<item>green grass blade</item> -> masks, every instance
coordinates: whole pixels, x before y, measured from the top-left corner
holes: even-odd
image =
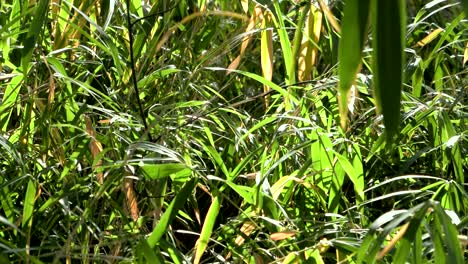
[[[374,78],[374,95],[376,99],[378,111],[383,114],[387,140],[389,143],[397,132],[400,120],[400,103],[403,75],[405,31],[405,1],[401,0],[390,0],[386,1],[373,1],[373,42],[374,62],[373,66]]]
[[[252,79],[253,79],[274,90],[283,96],[285,100],[292,100],[292,101],[295,105],[299,105],[299,100],[291,95],[288,91],[284,89],[280,86],[268,80],[257,74],[249,72],[237,70],[231,70],[229,71],[239,73],[241,74]],[[221,70],[225,71],[227,69],[221,68],[217,68],[211,67],[213,68],[208,68],[206,69],[217,70]]]
[[[36,184],[33,180],[29,180],[27,187],[24,203],[23,210],[22,227],[25,228],[28,223],[32,220],[32,218],[34,207],[36,192]]]
[[[170,177],[168,176],[174,175],[178,178],[185,178],[191,176],[191,170],[186,165],[179,163],[165,163],[161,164],[144,164],[140,166],[144,172],[146,177],[152,180],[160,179]]]
[[[29,27],[27,35],[23,43],[24,47],[22,53],[21,62],[23,73],[26,77],[28,72],[31,65],[28,63],[30,63],[34,47],[35,48],[38,37],[42,32],[42,29],[47,16],[48,10],[49,0],[40,0],[36,7],[36,11],[34,15],[33,20]]]
[[[178,211],[185,203],[195,187],[197,182],[196,178],[194,178],[189,181],[185,183],[174,199],[172,201],[161,218],[160,221],[148,239],[148,244],[151,248],[155,247],[167,230],[172,221],[176,216]]]
[[[0,108],[0,118],[1,130],[6,132],[8,127],[13,109],[18,97],[20,90],[20,88],[23,82],[23,75],[18,75],[11,79],[4,92],[4,94]]]
[[[138,263],[164,263],[164,259],[162,258],[160,253],[159,250],[154,250],[148,245],[148,241],[141,239],[136,248],[137,252]],[[143,261],[144,258],[147,261]]]
[[[277,16],[273,16],[273,21],[277,30],[281,46],[282,56],[284,60],[286,72],[286,84],[291,84],[295,82],[295,70],[293,67],[294,63],[293,62],[294,58],[293,57],[292,46],[290,41],[288,35],[284,21],[283,14],[278,0],[274,0],[273,3],[275,11],[274,14]]]
[[[201,231],[200,236],[197,242],[194,260],[193,263],[195,264],[199,264],[202,256],[207,246],[212,233],[215,222],[220,210],[221,202],[221,197],[217,196],[213,198],[212,203],[208,211]]]
[[[447,251],[446,254],[448,262],[446,263],[464,263],[463,259],[463,253],[461,250],[461,246],[458,237],[458,233],[455,226],[452,222],[450,217],[446,213],[445,211],[439,203],[434,205],[434,210],[437,218],[439,219],[444,235],[441,236],[445,243],[445,247]]]
[[[295,79],[297,70],[297,64],[301,46],[301,42],[303,34],[303,29],[308,12],[309,14],[310,6],[310,2],[308,2],[305,7],[302,7],[299,11],[299,15],[293,40],[292,47],[292,64],[290,68],[291,72],[287,74],[290,76],[294,76]]]
[[[347,122],[348,100],[348,94],[352,85],[355,83],[357,73],[360,71],[361,63],[361,56],[367,31],[367,28],[369,13],[370,0],[349,0],[345,2],[344,15],[342,26],[342,34],[339,46],[339,77],[340,81],[339,86],[339,99],[340,118],[342,127],[345,127]]]

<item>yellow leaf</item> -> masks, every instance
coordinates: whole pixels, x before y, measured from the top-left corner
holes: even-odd
[[[340,26],[331,12],[328,7],[323,1],[324,0],[320,0],[318,1],[320,6],[328,21],[329,21],[333,28],[337,33],[341,33],[341,28]]]
[[[273,50],[272,33],[272,29],[268,28],[271,20],[271,13],[267,11],[262,17],[262,23],[261,46],[261,64],[263,76],[266,80],[271,81],[273,73]],[[269,105],[269,99],[266,95],[264,98],[265,105],[265,109],[267,109]],[[266,85],[264,85],[264,92],[267,92],[270,88]]]
[[[322,24],[322,12],[314,6],[312,4],[307,18],[305,30],[305,34],[303,34],[298,61],[298,80],[303,81],[312,79],[311,73],[313,65],[315,65],[318,52],[317,48],[317,44],[320,39]]]
[[[417,42],[417,46],[418,44],[421,48],[422,47],[433,41],[442,31],[443,33],[443,29],[439,28],[434,30],[433,31],[421,40]]]
[[[245,238],[243,237],[249,237],[251,233],[255,230],[256,225],[252,222],[248,221],[244,223],[241,228],[240,231],[243,235],[238,235],[235,240],[236,245],[240,246],[245,242]],[[232,254],[229,252],[226,256],[225,258],[226,260],[230,258]]]
[[[284,240],[285,239],[290,238],[295,236],[297,232],[295,231],[284,231],[282,232],[277,232],[270,235],[270,239],[274,241]]]
[[[247,0],[241,0],[241,4],[244,12],[247,13],[248,13],[248,11],[249,1]]]
[[[86,131],[88,135],[91,139],[89,146],[93,160],[97,159],[99,155],[103,150],[102,144],[96,139],[96,133],[89,117],[85,115]],[[104,180],[103,172],[99,171],[96,173],[96,177],[99,184],[103,184]],[[97,163],[93,166],[93,170],[96,171],[102,166],[102,160],[100,160],[96,162]]]
[[[254,12],[250,18],[249,23],[247,26],[241,45],[240,53],[231,63],[227,68],[226,76],[227,75],[229,75],[232,71],[237,69],[244,54],[252,38],[252,36],[249,32],[253,30],[255,26],[257,21],[257,17],[261,15],[262,11],[261,6],[257,5],[254,10]]]
[[[137,200],[133,185],[133,180],[129,178],[126,178],[124,182],[124,192],[126,196],[126,202],[128,211],[129,210],[131,218],[136,223],[139,217],[139,212]]]

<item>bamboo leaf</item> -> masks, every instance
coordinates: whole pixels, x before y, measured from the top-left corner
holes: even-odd
[[[254,30],[256,24],[258,19],[261,15],[262,13],[262,9],[260,5],[257,5],[254,9],[254,11],[252,15],[249,20],[249,22],[246,28],[244,36],[243,36],[240,50],[240,54],[234,59],[228,67],[228,71],[226,73],[227,76],[231,71],[229,70],[236,70],[240,64],[241,60],[244,55],[247,48],[252,39],[253,35],[252,37],[251,31]]]
[[[196,249],[193,264],[199,264],[202,256],[207,246],[212,233],[213,228],[217,217],[219,213],[221,204],[220,202],[220,198],[221,197],[217,196],[213,198],[212,203],[208,211],[201,231],[200,236],[196,244]]]
[[[321,11],[313,5],[311,5],[305,28],[305,33],[302,38],[302,41],[300,49],[300,53],[298,59],[298,80],[303,81],[312,79],[312,71],[313,67],[316,63],[316,60],[318,52],[318,43],[320,39],[322,27],[322,17],[323,15]]]
[[[271,19],[271,15],[269,12],[265,12],[265,14],[261,16],[262,20],[262,24],[261,45],[261,63],[263,76],[266,80],[271,81],[273,74],[273,50],[272,33],[272,29],[268,27]],[[265,86],[265,91],[269,89]]]
[[[347,122],[348,100],[348,95],[353,84],[354,85],[357,74],[360,70],[361,64],[361,56],[367,31],[367,27],[369,12],[370,0],[347,0],[344,10],[344,16],[342,26],[343,29],[339,49],[339,77],[340,81],[339,86],[339,105],[341,126],[345,127]]]
[[[443,33],[443,29],[439,28],[434,30],[425,37],[416,43],[421,47],[422,47],[433,41],[442,31]]]
[[[276,232],[271,234],[270,237],[271,240],[276,241],[284,240],[288,238],[294,237],[297,233],[296,231],[284,231],[282,232]]]
[[[405,2],[402,0],[389,0],[387,1],[374,1],[373,9],[373,43],[374,61],[373,65],[374,79],[374,95],[376,99],[378,111],[383,114],[385,128],[387,141],[390,142],[393,137],[397,132],[400,121],[400,102],[403,77],[404,48],[405,34]]]
[[[11,79],[6,87],[2,101],[0,105],[0,125],[1,123],[0,131],[7,131],[14,105],[18,97],[20,90],[20,88],[24,80],[23,75],[17,75]]]
[[[277,28],[277,31],[281,46],[282,53],[285,65],[286,71],[286,84],[291,84],[295,82],[295,70],[293,67],[293,60],[291,44],[288,35],[281,10],[278,0],[274,0],[273,2],[275,13],[278,17],[273,16],[272,18],[276,28]]]
[[[194,178],[189,181],[185,183],[181,189],[177,194],[170,204],[161,218],[158,224],[151,234],[148,239],[148,245],[153,249],[158,243],[167,230],[169,226],[177,215],[178,211],[185,203],[195,187],[197,182],[196,178]]]
[[[24,47],[22,52],[21,61],[23,72],[26,77],[29,70],[30,65],[29,64],[32,56],[33,50],[36,45],[37,40],[38,36],[42,33],[42,29],[47,16],[48,10],[49,0],[40,0],[36,8],[32,23],[30,24],[28,32],[26,37],[23,43]]]
[[[181,163],[165,163],[161,164],[145,164],[141,166],[144,172],[145,177],[152,180],[160,179],[169,177],[169,176],[173,175],[177,178],[185,178],[191,176],[191,169],[185,165]]]
[[[32,220],[32,218],[34,207],[36,192],[36,188],[37,190],[36,184],[33,180],[29,180],[27,187],[26,192],[23,208],[22,228],[25,228],[27,224],[29,224]]]
[[[457,236],[457,230],[455,226],[452,222],[450,218],[440,204],[436,203],[434,209],[436,216],[439,220],[441,224],[444,235],[442,237],[445,243],[446,250],[447,250],[446,254],[448,261],[447,263],[463,263],[463,252],[461,251],[461,247],[460,242]]]

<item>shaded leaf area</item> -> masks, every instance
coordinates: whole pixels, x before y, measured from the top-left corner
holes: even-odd
[[[468,92],[466,1],[386,1],[402,19],[397,19],[378,1],[180,1],[127,1],[53,1],[37,1],[37,6],[9,0],[0,6],[0,223],[0,263],[59,263],[338,263],[461,263],[467,255],[468,196],[465,177],[468,171],[467,116]],[[132,41],[126,19],[130,18]]]

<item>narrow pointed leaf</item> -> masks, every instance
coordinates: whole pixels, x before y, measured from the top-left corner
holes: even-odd
[[[390,141],[397,132],[399,124],[400,114],[400,103],[403,74],[405,30],[405,1],[399,0],[389,0],[387,1],[374,1],[373,24],[373,58],[374,62],[373,66],[374,78],[374,95],[376,99],[378,111],[383,114],[384,123],[386,131],[387,141]]]
[[[22,52],[21,64],[22,64],[23,72],[26,76],[29,69],[29,63],[31,59],[33,51],[37,41],[38,36],[41,34],[43,26],[47,16],[48,10],[49,0],[40,0],[37,6],[35,14],[31,24],[30,24],[28,32],[23,44],[24,48]]]
[[[339,87],[339,104],[341,124],[344,127],[347,121],[347,114],[348,94],[355,81],[357,73],[359,72],[361,65],[361,56],[366,35],[369,10],[370,0],[348,0],[345,4],[343,21],[342,26],[342,34],[339,49],[339,76],[340,80]]]
[[[196,250],[195,257],[193,263],[196,264],[200,263],[201,258],[203,254],[207,247],[209,240],[210,239],[215,222],[220,210],[221,204],[219,196],[214,197],[211,205],[207,213],[203,226],[201,233],[196,245]]]
[[[181,190],[178,192],[176,196],[172,201],[161,218],[158,224],[148,239],[148,243],[151,248],[155,247],[158,243],[167,230],[169,226],[173,220],[176,216],[179,209],[184,205],[192,191],[195,187],[197,182],[195,178],[194,178],[189,181],[185,183]]]
[[[22,225],[20,225],[24,228],[32,219],[32,218],[34,207],[36,192],[37,186],[36,188],[36,183],[32,180],[31,179],[28,183],[24,202],[23,212]]]

